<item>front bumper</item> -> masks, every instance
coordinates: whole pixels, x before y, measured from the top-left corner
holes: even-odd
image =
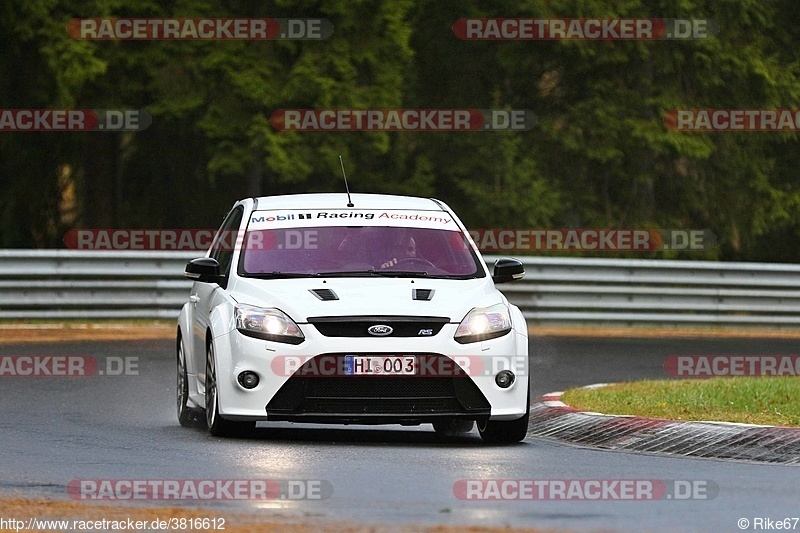
[[[414,354],[419,362],[420,375],[402,376],[370,375],[366,376],[349,376],[336,372],[332,375],[322,373],[319,362],[328,361],[331,369],[344,369],[346,354],[324,354],[310,360],[285,383],[266,406],[269,420],[354,423],[414,423],[431,422],[445,417],[456,418],[483,419],[490,417],[491,407],[484,395],[460,367],[456,367],[448,357],[438,354]]]
[[[463,345],[452,340],[457,324],[446,324],[436,336],[421,338],[339,338],[322,336],[312,325],[301,325],[306,338],[301,345],[289,345],[247,337],[236,331],[215,338],[220,415],[226,419],[308,422],[312,423],[411,424],[430,422],[443,418],[510,420],[525,415],[528,398],[528,375],[527,336],[514,330],[500,338]],[[346,376],[336,375],[310,376],[301,371],[320,357],[343,357],[348,354],[393,355],[417,355],[448,360],[463,371],[456,375],[384,376]],[[259,385],[248,391],[238,383],[237,376],[245,370],[259,375]],[[514,383],[504,390],[495,383],[495,375],[502,369],[512,370],[516,376]]]

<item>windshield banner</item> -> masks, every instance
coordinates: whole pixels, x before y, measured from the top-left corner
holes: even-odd
[[[301,227],[337,226],[379,226],[439,229],[454,231],[459,231],[457,224],[447,212],[430,210],[404,210],[354,209],[318,209],[274,210],[256,211],[252,213],[248,229],[252,231],[257,230]]]

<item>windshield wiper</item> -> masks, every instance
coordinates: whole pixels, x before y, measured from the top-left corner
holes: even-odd
[[[368,276],[372,275],[372,270],[367,271],[363,270],[356,271],[343,271],[321,272],[317,274],[320,276],[332,277],[339,276]]]
[[[270,273],[266,272],[262,273],[250,274],[250,277],[253,277],[265,279],[286,278],[303,278],[316,277],[320,275],[316,273],[298,273],[286,272],[274,271]]]
[[[368,276],[399,277],[427,277],[429,273],[422,271],[416,271],[381,270],[369,269],[371,270],[347,271],[338,271],[317,273],[319,274],[316,275],[329,277]]]
[[[369,271],[376,275],[390,277],[426,277],[430,274],[424,271],[408,271],[386,270],[373,270]]]

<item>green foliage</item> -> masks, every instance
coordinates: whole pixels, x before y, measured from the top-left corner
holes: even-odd
[[[767,425],[800,426],[800,407],[795,394],[798,383],[797,376],[762,376],[758,377],[718,377],[703,379],[650,380],[615,384],[594,389],[569,389],[562,398],[570,406],[583,411],[683,420],[706,421],[710,420]]]
[[[800,62],[795,51],[800,40],[800,4],[792,0],[512,0],[500,3],[447,0],[394,1],[290,0],[255,2],[244,0],[31,0],[0,5],[0,100],[3,108],[145,108],[154,118],[150,129],[133,134],[91,133],[3,133],[0,138],[0,247],[57,246],[68,227],[214,227],[233,200],[248,195],[341,190],[338,155],[344,156],[353,190],[439,197],[451,205],[471,228],[708,228],[719,237],[720,247],[700,255],[653,253],[652,257],[798,261],[800,257],[800,204],[797,135],[780,133],[693,133],[670,131],[662,121],[667,110],[685,108],[800,109]],[[72,17],[327,17],[336,29],[326,41],[153,41],[149,42],[81,41],[70,38],[64,28]],[[288,108],[361,109],[419,108],[530,109],[539,117],[533,131],[512,133],[354,132],[304,133],[277,131],[269,121],[275,110]],[[721,28],[715,38],[678,41],[460,41],[450,27],[461,17],[650,17],[714,19]],[[74,187],[77,218],[65,215],[63,198],[68,184]]]

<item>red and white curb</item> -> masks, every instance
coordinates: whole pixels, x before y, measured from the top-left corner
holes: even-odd
[[[606,449],[647,453],[800,465],[800,428],[781,427],[714,421],[686,421],[646,418],[633,415],[615,415],[580,411],[562,402],[563,390],[543,395],[531,408],[531,419],[528,435],[559,440]],[[608,386],[602,383],[583,387],[590,389]]]
[[[565,391],[550,392],[542,396],[540,402],[550,407],[555,407],[567,409],[585,414],[604,416],[614,416],[612,415],[606,415],[602,413],[578,411],[578,410],[564,403],[561,398]],[[605,387],[609,385],[608,383],[600,383],[579,387],[582,389],[595,389]],[[620,416],[630,416],[628,415],[617,415]]]

